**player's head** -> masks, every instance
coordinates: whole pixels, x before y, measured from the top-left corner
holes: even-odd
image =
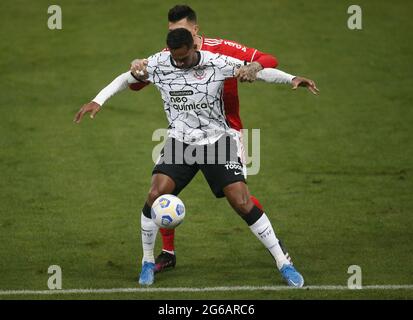
[[[169,31],[166,42],[169,49],[171,53],[172,58],[175,64],[179,68],[189,68],[195,65],[197,61],[198,56],[195,50],[193,38],[191,34],[187,29],[183,28],[180,28]]]
[[[168,27],[170,31],[179,28],[184,28],[191,32],[192,36],[194,37],[198,34],[199,28],[197,22],[197,17],[195,11],[187,5],[177,5],[169,10],[168,15]]]

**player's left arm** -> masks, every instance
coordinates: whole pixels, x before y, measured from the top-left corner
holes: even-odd
[[[270,54],[264,53],[255,49],[254,49],[251,60],[245,59],[243,60],[251,62],[246,65],[240,68],[237,73],[237,78],[242,82],[251,82],[255,81],[256,77],[256,73],[265,68],[275,68],[278,66],[278,62],[276,58]]]
[[[305,87],[311,92],[316,95],[318,94],[319,90],[313,80],[302,77],[289,74],[278,69],[266,68],[256,73],[256,79],[271,83],[282,83],[291,84],[293,91],[299,87]]]
[[[270,83],[274,83],[278,84],[283,83],[291,84],[294,90],[300,87],[305,87],[314,94],[318,94],[319,91],[314,81],[303,77],[295,76],[274,68],[266,68],[259,71],[255,71],[254,75],[254,79],[264,81]],[[240,69],[248,65],[246,61],[243,61],[233,57],[224,55],[216,55],[213,59],[213,63],[218,69],[224,78],[228,78],[237,77]]]
[[[279,65],[276,57],[267,53],[262,52],[257,49],[248,47],[242,44],[233,41],[227,40],[222,40],[222,43],[220,47],[219,53],[247,62],[249,64],[240,68],[236,75],[237,78],[242,82],[248,81],[252,83],[255,79],[256,73],[264,68],[275,68]]]

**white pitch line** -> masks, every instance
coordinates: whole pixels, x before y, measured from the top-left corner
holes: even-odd
[[[74,289],[52,290],[0,290],[0,295],[44,295],[67,294],[88,294],[117,293],[136,293],[159,292],[217,292],[240,291],[274,291],[297,290],[331,290],[348,291],[353,290],[357,291],[364,290],[413,290],[413,285],[371,285],[363,286],[362,289],[350,289],[346,286],[340,285],[314,285],[312,286],[306,286],[302,288],[296,288],[285,286],[239,286],[217,287],[192,288],[190,287],[173,287],[169,288],[165,287],[143,288],[121,288],[99,289]]]

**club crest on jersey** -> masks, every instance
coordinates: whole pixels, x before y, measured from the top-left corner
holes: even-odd
[[[204,78],[205,78],[206,74],[205,70],[203,69],[195,69],[193,74],[196,79],[201,80]]]

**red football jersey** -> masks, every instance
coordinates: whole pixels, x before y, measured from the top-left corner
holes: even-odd
[[[255,61],[260,63],[263,68],[275,68],[278,64],[277,60],[273,56],[261,52],[256,49],[247,47],[236,42],[222,39],[214,39],[202,37],[202,47],[199,49],[225,55],[249,62]],[[236,78],[233,78],[225,80],[224,85],[223,97],[225,113],[227,121],[230,127],[240,131],[243,127],[240,116],[238,90],[237,85],[238,83]]]
[[[247,47],[236,42],[222,39],[205,38],[203,35],[201,48],[198,50],[203,50],[232,57],[249,62],[257,62],[261,64],[263,68],[275,68],[278,64],[276,58],[271,55],[261,52],[256,49]],[[224,83],[223,97],[225,114],[229,126],[239,131],[243,128],[242,122],[240,116],[238,90],[236,78],[226,79]],[[146,85],[142,83],[129,85],[132,90],[139,90]]]

